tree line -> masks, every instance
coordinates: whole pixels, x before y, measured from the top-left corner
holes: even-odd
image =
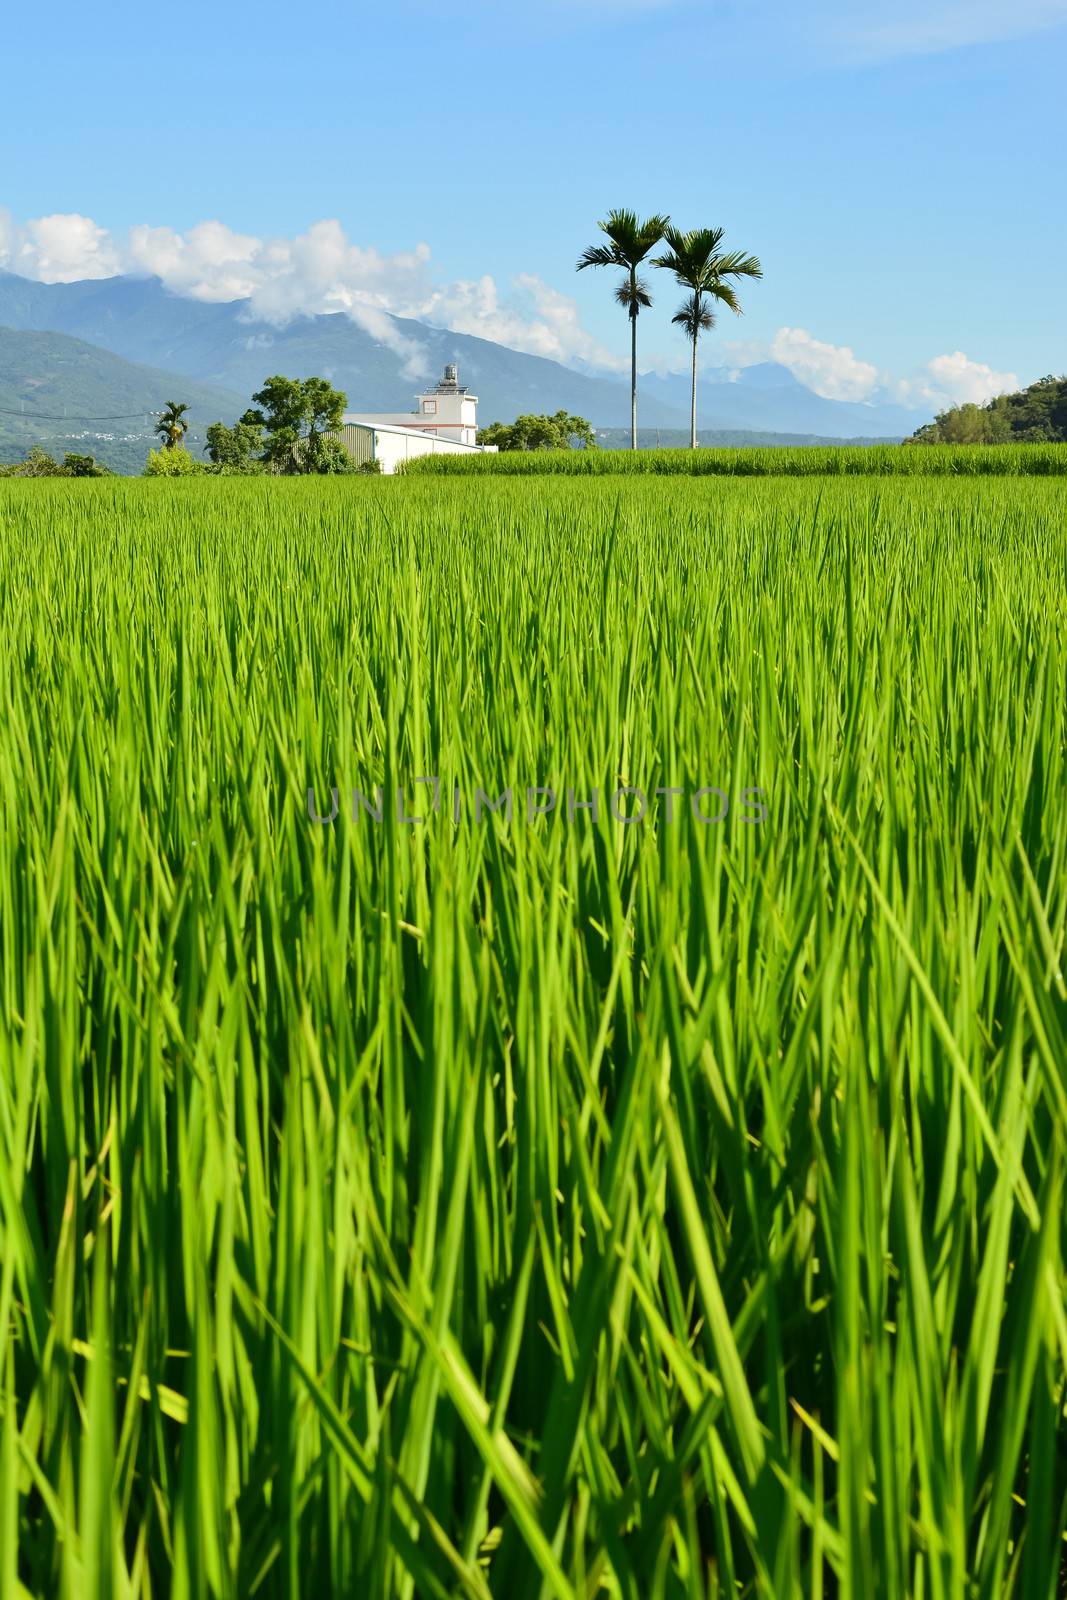
[[[1056,377],[1048,375],[1021,391],[996,397],[983,405],[970,403],[954,406],[938,414],[933,421],[919,428],[905,444],[982,444],[1067,442],[1067,376]]]
[[[51,477],[71,478],[76,477],[99,477],[114,476],[110,469],[97,462],[92,455],[67,452],[60,463],[40,445],[35,444],[28,451],[22,461],[7,465],[0,464],[0,477],[32,478]]]
[[[217,420],[206,429],[206,444],[210,467],[192,457],[183,444],[188,430],[187,405],[168,402],[156,426],[162,448],[150,452],[145,470],[148,476],[182,476],[207,471],[228,475],[274,474],[279,475],[340,474],[376,470],[378,463],[356,465],[337,436],[347,404],[347,395],[319,376],[296,380],[275,374],[252,397],[252,404],[232,426]]]

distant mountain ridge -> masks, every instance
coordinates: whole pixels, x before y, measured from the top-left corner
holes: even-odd
[[[814,434],[799,434],[753,429],[705,429],[698,428],[698,446],[705,448],[740,448],[773,447],[777,448],[842,446],[859,447],[890,444],[902,442],[900,436],[891,437],[864,435],[849,438]],[[686,449],[690,443],[690,429],[652,429],[638,428],[638,449]],[[630,428],[595,429],[597,445],[606,449],[630,449]]]
[[[389,318],[393,341],[382,340],[342,313],[297,317],[280,327],[250,316],[248,301],[213,303],[187,299],[168,291],[158,279],[124,277],[45,285],[0,270],[0,324],[16,329],[57,332],[88,341],[124,358],[241,395],[243,405],[269,374],[324,375],[346,392],[352,410],[384,411],[409,409],[420,382],[438,374],[448,360],[460,363],[462,379],[480,396],[480,421],[511,420],[520,413],[565,410],[585,416],[599,428],[626,426],[629,418],[629,383],[613,376],[574,370],[555,361],[409,319]],[[711,367],[699,390],[701,429],[774,431],[828,437],[899,437],[915,428],[915,416],[895,407],[859,405],[825,399],[804,388],[786,368],[768,362],[744,369],[732,381]],[[638,418],[642,427],[686,428],[689,420],[689,377],[643,375]],[[412,376],[412,356],[421,375]]]
[[[869,404],[826,399],[804,386],[787,367],[769,361],[745,368],[732,375],[712,368],[702,380],[698,378],[698,421],[700,428],[717,431],[743,429],[819,435],[834,438],[858,437],[901,438],[914,429],[915,415],[901,407],[882,403]],[[688,375],[658,376],[650,373],[641,379],[641,399],[650,397],[688,413],[691,380]]]
[[[154,432],[156,416],[169,398],[189,404],[190,447],[199,451],[207,424],[219,417],[238,414],[248,401],[238,394],[149,366],[129,362],[107,350],[65,334],[0,327],[0,463],[20,460],[32,444],[39,444],[60,460],[65,453],[89,454],[118,472],[141,472],[149,448],[158,442]]]
[[[249,396],[274,371],[291,376],[324,375],[347,394],[350,409],[369,411],[410,410],[419,382],[438,376],[447,361],[459,361],[462,378],[479,396],[481,422],[564,408],[610,425],[623,422],[628,414],[628,388],[616,380],[578,373],[555,362],[516,351],[473,336],[450,332],[405,319],[391,318],[398,348],[386,344],[343,313],[297,317],[281,327],[250,318],[247,302],[205,303],[172,295],[158,280],[123,278],[46,285],[0,273],[0,325],[62,332],[93,342],[129,360],[168,369]],[[685,419],[673,407],[650,400],[644,420],[652,425],[677,426]],[[411,375],[411,355],[419,357],[421,376]]]

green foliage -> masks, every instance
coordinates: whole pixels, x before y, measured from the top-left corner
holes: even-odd
[[[542,475],[746,477],[997,476],[1059,476],[1067,474],[1067,445],[1020,445],[990,449],[907,448],[889,444],[865,446],[709,448],[575,451],[559,449],[491,455],[435,455],[412,460],[407,466],[408,473],[447,476]]]
[[[617,208],[597,224],[609,243],[587,247],[575,265],[578,272],[591,267],[619,268],[625,273],[614,292],[614,299],[627,310],[631,325],[631,448],[637,450],[637,320],[640,310],[651,306],[652,300],[647,283],[638,276],[639,268],[662,237],[669,224],[668,217],[656,215],[642,222],[634,211]]]
[[[0,476],[26,478],[49,477],[103,477],[112,475],[106,467],[99,465],[91,455],[66,453],[61,465],[39,445],[34,445],[21,462],[5,466],[0,464]]]
[[[652,265],[671,272],[678,283],[701,302],[706,298],[717,301],[736,313],[740,312],[735,285],[727,280],[740,278],[759,279],[763,276],[761,264],[756,256],[739,251],[723,251],[721,247],[726,231],[719,227],[684,231],[667,222],[662,236],[668,248],[660,256],[653,258]]]
[[[205,423],[217,416],[235,416],[242,407],[240,395],[156,368],[137,365],[95,345],[62,334],[0,328],[0,461],[16,462],[36,443],[61,463],[65,452],[92,455],[97,463],[117,472],[141,474],[147,449],[159,442],[153,431],[160,409],[160,396],[175,392],[178,384],[190,404],[187,448],[198,450]],[[0,276],[0,303],[9,286]],[[123,338],[130,334],[130,325],[124,325]],[[0,306],[0,325],[6,319]]]
[[[347,401],[346,394],[335,389],[323,378],[292,379],[277,375],[268,379],[253,397],[254,407],[241,419],[245,425],[258,426],[265,434],[262,459],[270,471],[287,475],[347,473],[352,470],[352,462],[338,439],[329,437],[340,428]]]
[[[100,477],[112,475],[108,468],[98,463],[93,455],[67,452],[64,456],[63,467],[71,477]]]
[[[207,470],[204,463],[193,457],[184,447],[177,446],[148,451],[144,473],[145,477],[186,477],[203,474]]]
[[[171,401],[166,402],[164,410],[161,414],[155,428],[155,433],[163,440],[163,449],[172,450],[180,447],[189,427],[187,415],[189,408],[188,404]]]
[[[577,261],[577,271],[592,267],[613,267],[621,269],[625,275],[616,292],[616,297],[634,320],[642,308],[651,306],[651,299],[647,287],[637,276],[640,265],[646,260],[657,243],[663,238],[668,218],[657,215],[641,222],[635,212],[624,209],[611,210],[606,219],[598,221],[597,225],[609,243],[588,247]]]
[[[382,464],[379,458],[371,458],[362,462],[356,467],[356,471],[359,475],[366,476],[382,475]]]
[[[688,291],[686,298],[672,318],[672,323],[683,329],[692,344],[691,448],[697,448],[697,347],[700,334],[713,328],[716,319],[709,302],[725,305],[738,316],[741,309],[732,279],[758,279],[762,277],[762,267],[757,257],[738,251],[726,252],[721,249],[724,233],[723,228],[705,228],[686,232],[668,223],[663,231],[668,250],[653,260],[653,265],[671,272],[679,285]]]
[[[1065,1273],[1067,722],[1063,480],[725,481],[426,483],[409,475],[395,485],[226,479],[157,494],[138,480],[0,486],[0,1585],[11,1596],[416,1597],[925,1597],[1046,1600],[1061,1590],[1067,1493]],[[552,816],[473,819],[471,793],[535,784],[560,794]],[[733,801],[716,826],[652,791],[709,784]],[[644,823],[620,824],[605,802],[624,783],[651,799]],[[309,820],[307,789],[325,812],[333,784],[342,798],[333,827]],[[766,820],[746,824],[740,789],[764,789]],[[391,786],[434,773],[443,793],[407,785],[402,825]],[[380,826],[349,802],[388,786]]]
[[[596,448],[596,438],[591,424],[584,418],[560,410],[552,415],[521,415],[512,424],[494,423],[478,431],[479,444],[496,445],[500,451],[520,450],[569,449],[575,446],[586,449]]]
[[[323,475],[344,475],[358,472],[357,465],[347,451],[339,438],[322,435],[309,440],[306,458],[308,472]],[[380,473],[380,462],[374,463]],[[345,402],[342,395],[342,409]]]
[[[262,426],[247,411],[244,416],[230,428],[219,421],[210,424],[206,431],[207,454],[210,460],[221,472],[228,474],[249,474],[263,471],[264,467],[260,457],[263,447]]]
[[[906,444],[985,444],[1067,442],[1067,377],[1056,378],[1050,375],[1014,394],[999,396],[981,406],[968,403],[938,414],[934,422],[921,426]]]
[[[68,468],[60,464],[39,445],[34,445],[27,452],[22,461],[0,469],[5,476],[22,478],[59,477],[72,475]]]
[[[672,318],[672,324],[681,327],[690,341],[695,345],[701,333],[711,331],[717,322],[715,316],[701,293],[695,291],[688,295]]]

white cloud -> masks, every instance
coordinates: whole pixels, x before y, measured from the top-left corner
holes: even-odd
[[[250,296],[260,280],[256,259],[263,242],[252,236],[239,234],[217,221],[199,223],[183,235],[169,228],[138,225],[129,230],[128,255],[130,265],[136,270],[157,276],[175,292],[196,299],[210,301],[226,301]]]
[[[429,245],[389,254],[350,242],[337,219],[321,220],[294,238],[264,238],[237,232],[217,220],[200,222],[184,232],[145,224],[135,226],[119,241],[89,219],[75,215],[37,219],[20,226],[0,212],[0,266],[42,282],[71,281],[128,272],[157,276],[173,293],[213,303],[247,299],[250,316],[279,326],[301,314],[343,312],[404,358],[410,375],[419,375],[422,352],[393,322],[393,315],[426,320],[455,331],[470,333],[559,361],[616,369],[626,365],[582,328],[576,301],[530,273],[519,274],[504,295],[491,275],[442,285],[433,278]]]
[[[322,220],[297,237],[270,239],[236,232],[219,221],[202,221],[184,232],[141,224],[120,239],[81,214],[51,215],[20,224],[0,209],[0,267],[43,282],[67,282],[128,272],[156,275],[172,292],[205,302],[248,301],[251,318],[279,326],[300,314],[343,312],[403,358],[410,377],[422,376],[422,351],[392,319],[398,315],[492,340],[514,349],[595,370],[624,372],[629,360],[604,346],[582,327],[577,300],[531,273],[518,273],[503,292],[492,275],[441,284],[434,276],[428,244],[389,254],[350,242],[338,220]],[[856,355],[851,347],[823,341],[801,327],[782,327],[771,338],[717,341],[705,354],[705,373],[725,362],[733,372],[759,361],[777,361],[817,394],[830,399],[854,402],[889,400],[928,413],[954,403],[983,400],[1020,387],[1016,373],[999,371],[958,351],[935,356],[911,376],[898,378]],[[686,363],[680,346],[667,357],[648,355],[642,365],[670,373]]]
[[[816,339],[804,329],[787,327],[779,330],[770,344],[770,358],[787,367],[799,381],[821,396],[835,400],[860,401],[867,399],[879,385],[878,367],[858,358],[849,346],[838,346]]]
[[[1022,387],[1017,373],[997,371],[987,364],[973,360],[960,351],[933,357],[916,377],[899,381],[891,386],[895,399],[914,408],[928,407],[938,410],[952,404],[973,403],[980,404],[1000,394],[1013,392]]]
[[[802,328],[780,328],[771,340],[738,340],[721,342],[717,350],[733,367],[732,376],[745,367],[763,361],[775,361],[789,369],[796,379],[822,397],[856,403],[892,402],[910,409],[930,412],[966,402],[983,403],[994,396],[1021,388],[1019,376],[1012,371],[1000,371],[959,351],[934,356],[909,377],[898,377],[857,356],[849,346],[838,346],[818,339]]]
[[[581,361],[597,367],[620,370],[628,365],[581,328],[577,302],[570,296],[552,288],[535,274],[519,273],[512,281],[512,293],[503,298],[494,279],[487,274],[476,280],[460,280],[438,291],[413,314],[451,329],[485,338],[524,352],[563,362]]]
[[[108,232],[86,217],[76,214],[59,214],[41,217],[18,226],[6,211],[0,219],[0,265],[17,274],[47,282],[66,282],[110,277],[122,271],[121,257]]]
[[[404,358],[410,373],[417,374],[421,357],[418,347],[396,328],[389,315],[411,297],[422,298],[428,293],[429,246],[420,243],[413,251],[389,255],[350,243],[338,221],[322,220],[294,239],[264,239],[235,232],[218,221],[202,222],[182,234],[166,227],[137,226],[130,230],[127,252],[132,269],[158,276],[172,291],[195,299],[219,302],[247,299],[252,317],[279,325],[300,314],[343,312]]]

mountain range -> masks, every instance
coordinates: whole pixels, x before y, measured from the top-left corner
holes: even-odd
[[[158,410],[166,398],[189,400],[197,427],[215,417],[232,421],[269,374],[322,375],[346,392],[351,410],[406,411],[420,385],[438,376],[447,361],[459,362],[461,378],[479,397],[481,422],[513,419],[518,413],[568,410],[607,430],[626,426],[629,416],[629,385],[623,378],[570,368],[478,337],[384,315],[374,331],[342,313],[296,317],[280,326],[252,317],[247,301],[212,303],[185,298],[168,291],[158,279],[123,277],[45,285],[0,270],[0,329],[11,330],[0,344],[0,457],[9,438],[25,436],[33,413],[81,413],[88,419],[112,411]],[[778,364],[762,363],[733,373],[711,369],[698,386],[701,430],[775,432],[827,438],[900,438],[915,427],[915,416],[896,406],[851,404],[819,397]],[[673,430],[688,427],[689,377],[646,374],[641,380],[639,417],[643,428]],[[80,349],[12,341],[11,335],[33,332],[82,342]],[[100,436],[99,457],[117,466],[115,442]],[[86,346],[96,347],[95,366]]]
[[[770,361],[747,366],[733,373],[713,369],[698,385],[698,416],[701,429],[775,431],[842,438],[858,436],[897,439],[911,432],[916,425],[915,415],[894,404],[858,403],[824,398],[802,384],[787,367]],[[688,421],[691,379],[688,374],[663,377],[648,373],[642,377],[639,398],[642,412],[650,400],[679,410]]]
[[[141,472],[148,448],[159,443],[154,433],[156,415],[168,399],[182,400],[189,405],[189,444],[195,451],[202,447],[206,425],[217,418],[238,415],[248,400],[239,393],[126,360],[96,345],[62,334],[0,328],[0,462],[19,460],[34,443],[59,459],[66,453],[91,454],[117,472]]]

